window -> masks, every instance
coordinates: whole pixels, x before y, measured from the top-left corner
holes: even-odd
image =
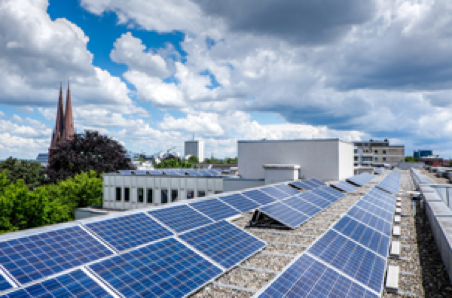
[[[148,204],[152,204],[153,202],[153,190],[150,188],[148,188],[147,191],[147,202]]]
[[[375,157],[375,161],[378,161],[378,157]]]
[[[383,161],[386,161],[386,157],[383,157]]]
[[[375,154],[378,154],[378,150],[375,150]]]
[[[220,194],[224,192],[222,191],[216,191],[213,193],[218,194]]]
[[[167,189],[162,189],[161,192],[161,204],[165,204],[168,203],[168,193]]]
[[[121,201],[122,199],[122,189],[119,187],[117,187],[116,190],[116,201]]]
[[[358,157],[354,157],[354,161],[358,161]]]
[[[138,203],[144,203],[144,189],[142,188],[138,188],[137,191],[137,195]]]
[[[171,190],[171,202],[177,202],[178,200],[178,190]]]
[[[383,154],[386,154],[386,150],[383,150]]]
[[[198,197],[205,197],[205,191],[198,191]]]
[[[126,188],[124,189],[125,191],[125,202],[129,202],[130,200],[130,188]]]
[[[193,199],[194,197],[194,191],[192,190],[187,190],[187,199]]]

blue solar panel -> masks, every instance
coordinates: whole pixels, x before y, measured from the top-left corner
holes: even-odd
[[[320,187],[321,186],[327,186],[327,184],[320,180],[316,178],[313,178],[309,179],[309,181],[315,184]]]
[[[372,195],[368,194],[366,194],[361,200],[371,203],[391,213],[393,213],[395,209],[395,202],[391,203],[387,203],[386,200],[380,197],[381,198],[378,198]]]
[[[236,215],[240,214],[240,212],[221,201],[215,198],[213,199],[209,199],[194,203],[188,204],[207,216],[212,219],[216,221]]]
[[[181,205],[168,208],[154,210],[149,212],[149,214],[156,218],[161,222],[169,227],[179,233],[187,230],[199,227],[206,224],[213,223],[210,219],[186,205]]]
[[[327,187],[324,187],[318,188],[322,191],[328,193],[337,197],[337,198],[341,198],[347,195],[331,187],[325,186]]]
[[[179,236],[183,240],[225,268],[228,269],[238,264],[260,250],[265,247],[266,243],[262,241],[230,223],[223,220],[219,222],[188,232]]]
[[[0,262],[20,283],[24,284],[48,276],[59,273],[63,271],[104,257],[113,254],[111,251],[85,231],[79,227],[71,227],[6,241],[0,242]]]
[[[232,195],[219,197],[219,199],[228,204],[241,211],[242,212],[246,212],[259,207],[259,204],[252,200],[247,198],[244,196],[240,194],[234,194]]]
[[[197,170],[190,169],[185,171],[189,176],[203,176],[196,171]]]
[[[325,235],[316,242],[308,251],[308,252],[351,277],[366,285],[378,293],[381,293],[385,270],[386,263],[386,259],[361,246],[332,230],[329,230]]]
[[[173,235],[174,234],[143,213],[139,213],[100,221],[92,223],[86,224],[87,227],[94,232],[101,238],[119,251],[128,249],[163,238]]]
[[[287,199],[283,200],[283,204],[284,203],[301,212],[311,217],[313,216],[322,210],[314,205],[313,205],[309,203],[305,200],[299,197],[292,197]]]
[[[276,201],[276,199],[275,199],[269,195],[259,190],[255,189],[256,190],[253,190],[242,192],[243,195],[255,201],[261,205],[264,205],[272,203]]]
[[[120,170],[118,171],[120,174],[127,175],[131,175],[132,173],[132,171],[130,170]]]
[[[82,270],[78,269],[69,273],[29,286],[23,289],[16,290],[4,296],[10,298],[21,297],[113,297],[109,293],[86,274]]]
[[[374,178],[374,176],[368,173],[363,173],[359,175],[357,175],[347,179],[349,181],[355,184],[360,186],[364,186],[366,184]]]
[[[199,173],[203,176],[212,176],[212,174],[207,170],[199,170],[198,173]]]
[[[302,199],[310,203],[315,205],[320,208],[323,209],[327,207],[332,204],[332,202],[321,197],[312,193],[313,192],[308,192],[297,196],[297,197]]]
[[[386,176],[381,182],[377,184],[377,187],[393,194],[397,194],[399,189],[400,181],[401,177],[399,173],[395,172],[392,172],[392,173]]]
[[[274,185],[272,186],[280,190],[289,195],[295,195],[300,194],[300,191],[297,190],[291,187],[286,184],[277,184],[279,185]]]
[[[363,200],[361,200],[356,203],[356,207],[357,206],[377,216],[386,220],[387,221],[392,223],[393,217],[394,214],[378,207],[375,205],[370,203]]]
[[[174,238],[170,238],[159,242],[150,244],[146,246],[102,261],[89,266],[92,270],[113,288],[125,297],[185,297],[222,273],[222,270],[214,265]]]
[[[347,216],[345,216],[335,224],[333,228],[338,231],[361,244],[365,246],[373,251],[378,253],[384,257],[387,257],[388,252],[389,248],[389,242],[390,240],[388,236],[368,227],[362,223],[359,222]]]
[[[2,274],[0,271],[0,292],[10,289],[13,287],[8,281]]]
[[[358,187],[354,186],[351,184],[344,181],[340,181],[332,184],[331,185],[338,189],[343,190],[341,191],[351,192],[355,191],[357,188]]]
[[[311,297],[340,298],[344,297],[355,298],[377,298],[378,296],[354,281],[317,261],[305,253],[293,263],[266,288],[256,296],[260,298],[291,297]]]
[[[309,219],[309,217],[280,202],[277,202],[272,204],[259,208],[259,211],[263,213],[281,223],[293,229],[297,227],[304,222]]]
[[[305,190],[311,190],[315,188],[317,188],[313,186],[308,184],[304,181],[293,181],[295,182],[290,182],[290,184],[298,188]]]
[[[152,175],[163,175],[163,171],[159,170],[149,170],[148,172]]]
[[[354,206],[347,214],[352,217],[380,231],[384,234],[388,236],[392,235],[391,234],[391,224],[388,222],[356,206]]]
[[[291,195],[286,194],[286,193],[272,186],[267,187],[261,188],[259,189],[262,191],[263,191],[268,194],[278,199],[283,199],[288,197]]]
[[[321,189],[323,188],[318,188],[311,191],[312,193],[319,196],[324,199],[329,201],[329,202],[333,203],[339,200],[340,199],[336,196],[324,190]]]

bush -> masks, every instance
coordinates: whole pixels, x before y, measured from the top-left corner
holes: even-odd
[[[20,179],[23,179],[26,185],[31,189],[35,188],[39,186],[43,183],[45,176],[41,173],[44,168],[41,163],[37,161],[21,160],[11,157],[10,157],[4,161],[0,161],[0,172],[6,170],[6,178],[10,180],[13,184]]]

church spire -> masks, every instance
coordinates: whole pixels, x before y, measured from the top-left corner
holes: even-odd
[[[63,99],[62,86],[62,82],[60,82],[60,91],[58,104],[57,109],[56,121],[51,141],[50,149],[54,148],[59,143],[63,140],[62,139],[64,128],[64,112]]]
[[[69,82],[69,78],[68,80],[68,88],[66,102],[66,111],[64,117],[64,130],[62,140],[65,141],[70,140],[73,138],[74,132],[74,127],[72,111],[71,98]]]

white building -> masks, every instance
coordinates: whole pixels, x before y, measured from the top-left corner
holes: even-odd
[[[185,141],[185,148],[184,152],[185,156],[189,155],[193,155],[198,157],[200,163],[204,161],[204,141],[202,140],[188,140],[190,141]]]
[[[239,176],[244,179],[264,179],[266,175],[264,165],[299,165],[299,178],[317,178],[323,181],[334,181],[346,179],[354,175],[354,144],[335,139],[313,139],[311,140],[270,140],[248,141],[238,141],[238,168]]]

